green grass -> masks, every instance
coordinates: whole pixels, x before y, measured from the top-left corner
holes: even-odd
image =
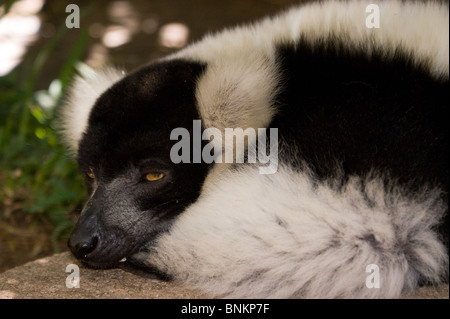
[[[68,29],[62,25],[57,31],[54,37],[49,40],[37,55],[33,62],[26,61],[9,74],[0,79],[0,208],[13,202],[20,207],[21,212],[31,215],[38,222],[47,222],[53,225],[52,239],[54,251],[58,251],[58,241],[67,237],[74,224],[68,213],[79,211],[85,196],[84,186],[73,159],[69,157],[67,150],[61,143],[57,130],[57,114],[66,90],[76,71],[76,67],[86,46],[88,38],[87,32],[81,32],[67,56],[57,78],[53,80],[47,90],[36,90],[36,84],[39,80],[44,65],[51,62],[52,51]],[[0,211],[0,218],[4,217],[5,212]]]

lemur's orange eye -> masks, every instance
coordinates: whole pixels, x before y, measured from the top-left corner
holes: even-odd
[[[87,172],[86,174],[90,179],[94,179],[95,177],[95,175],[91,172]]]
[[[145,177],[147,181],[152,181],[150,182],[156,181],[161,179],[166,175],[163,173],[147,173]]]

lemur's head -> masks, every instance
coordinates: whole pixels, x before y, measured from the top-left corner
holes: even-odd
[[[80,169],[84,175],[90,197],[69,240],[68,244],[74,255],[88,265],[96,267],[112,267],[125,257],[131,260],[132,255],[150,244],[158,234],[167,230],[173,219],[199,196],[201,186],[207,174],[208,165],[204,163],[172,163],[170,156],[171,148],[176,141],[170,140],[170,133],[174,128],[181,127],[192,130],[192,121],[199,117],[196,107],[195,94],[195,82],[205,68],[199,64],[176,60],[168,62],[161,62],[142,68],[118,81],[104,92],[91,107],[85,125],[84,131],[76,142],[76,158]]]

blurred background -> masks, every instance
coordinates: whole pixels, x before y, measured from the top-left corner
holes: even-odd
[[[267,15],[272,15],[299,2],[291,0],[174,0],[101,1],[81,0],[60,1],[54,0],[0,0],[0,272],[34,259],[66,250],[66,242],[86,198],[83,182],[74,162],[60,141],[57,129],[57,114],[67,88],[75,74],[87,74],[93,69],[109,64],[121,67],[128,71],[179,49],[201,38],[204,34],[217,31],[225,27],[254,21]],[[80,28],[67,28],[66,19],[75,11],[65,9],[71,3],[76,4],[80,12]],[[69,17],[69,22],[76,22]]]

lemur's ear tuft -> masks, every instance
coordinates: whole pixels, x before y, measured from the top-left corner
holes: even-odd
[[[119,70],[111,67],[108,67],[101,70],[93,72],[93,75],[83,76],[77,76],[69,88],[65,103],[62,107],[59,116],[59,125],[63,138],[64,142],[72,153],[76,153],[78,148],[78,144],[86,128],[90,112],[99,96],[115,83],[125,76],[125,72]]]

